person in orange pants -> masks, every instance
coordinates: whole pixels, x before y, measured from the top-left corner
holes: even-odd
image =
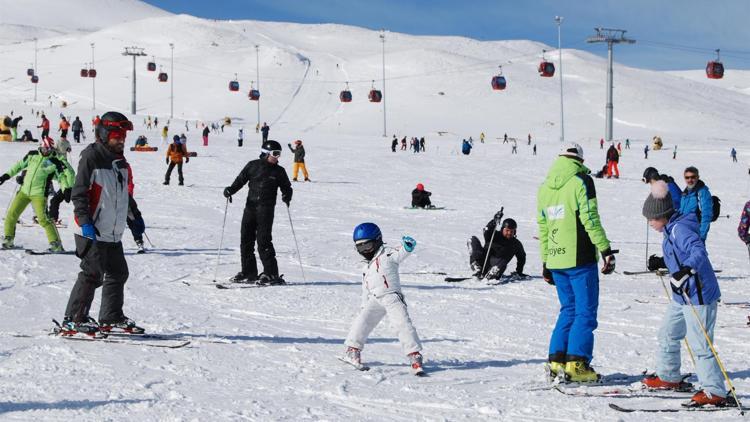
[[[294,156],[293,173],[293,181],[297,181],[299,171],[301,169],[304,176],[304,181],[310,181],[307,169],[306,168],[304,159],[305,155],[305,151],[301,140],[297,140],[294,142],[295,146],[294,149],[291,144],[292,143],[288,144],[289,149],[293,152]]]
[[[619,178],[619,170],[618,166],[619,158],[619,154],[613,143],[611,144],[608,150],[606,155],[607,163],[607,178],[610,178],[614,175],[615,178]]]

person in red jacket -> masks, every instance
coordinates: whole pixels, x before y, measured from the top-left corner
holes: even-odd
[[[42,130],[41,139],[43,140],[48,138],[49,134],[50,127],[50,123],[49,121],[44,114],[41,115],[42,121],[41,125],[37,126],[37,128],[41,128]]]
[[[618,166],[619,158],[619,154],[613,143],[609,148],[606,155],[607,165],[607,178],[611,178],[613,175],[615,178],[619,178],[619,170]]]

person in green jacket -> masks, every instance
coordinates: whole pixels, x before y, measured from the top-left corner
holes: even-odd
[[[551,337],[549,351],[549,369],[551,377],[559,377],[571,382],[596,382],[600,377],[591,367],[594,339],[593,332],[597,326],[599,279],[597,267],[598,253],[602,255],[604,263],[601,273],[610,274],[615,270],[615,257],[599,218],[595,187],[588,168],[583,165],[583,150],[579,144],[571,143],[565,145],[538,191],[537,206],[537,216],[544,280],[556,287],[561,308]]]
[[[49,252],[62,252],[63,248],[57,230],[48,217],[46,211],[46,200],[47,186],[51,178],[57,178],[64,188],[69,188],[68,184],[71,178],[65,174],[66,167],[54,151],[54,146],[47,137],[42,143],[38,150],[29,152],[26,156],[5,173],[0,176],[0,185],[21,171],[26,171],[22,187],[13,200],[6,215],[4,226],[4,238],[2,244],[3,249],[14,248],[15,227],[18,219],[30,202],[40,225],[44,229],[50,244]]]

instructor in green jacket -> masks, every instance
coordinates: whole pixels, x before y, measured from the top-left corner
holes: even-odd
[[[550,376],[563,378],[573,382],[596,382],[600,377],[591,367],[594,339],[593,332],[597,326],[598,298],[599,294],[598,255],[602,256],[604,263],[601,273],[610,274],[615,270],[615,259],[598,213],[595,187],[588,168],[583,165],[583,151],[580,145],[568,142],[563,148],[538,192],[537,205],[537,215],[544,280],[556,286],[560,307],[558,319],[550,340],[549,355]]]
[[[8,210],[4,224],[4,238],[2,244],[3,249],[14,249],[14,242],[16,226],[18,219],[30,202],[31,203],[40,226],[44,229],[50,244],[49,252],[62,252],[63,248],[56,228],[47,216],[46,209],[47,186],[54,177],[59,181],[63,190],[72,187],[69,182],[75,178],[70,173],[70,168],[57,156],[51,138],[45,138],[38,150],[31,151],[8,171],[0,176],[0,185],[22,171],[26,171],[22,187],[13,200]]]

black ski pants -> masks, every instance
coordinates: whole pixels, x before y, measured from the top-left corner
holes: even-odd
[[[81,270],[71,293],[65,313],[66,317],[76,322],[84,322],[89,315],[89,311],[97,288],[102,286],[102,294],[99,318],[99,323],[115,323],[123,320],[124,285],[128,278],[129,274],[121,242],[113,242],[93,241],[75,234],[76,253],[81,259]]]
[[[248,202],[245,207],[241,225],[241,255],[242,273],[252,279],[257,278],[258,272],[257,264],[255,256],[255,243],[257,242],[259,256],[263,266],[263,272],[270,276],[278,276],[278,267],[274,247],[272,241],[272,226],[273,224],[275,205],[260,205]]]
[[[177,166],[178,173],[179,183],[184,183],[183,173],[182,168],[183,164],[184,163],[180,162],[175,163],[170,161],[167,171],[165,175],[165,182],[168,184],[170,180],[171,174],[175,166]]]
[[[60,205],[64,199],[64,194],[62,189],[56,191],[50,200],[48,212],[48,216],[53,220],[59,220],[59,211]]]
[[[476,236],[472,236],[470,242],[470,263],[477,263],[480,268],[484,265],[485,260],[487,258],[487,263],[484,269],[484,275],[493,267],[497,266],[500,270],[498,274],[504,274],[504,273],[510,260],[503,259],[505,258],[490,255],[488,259],[485,255],[486,253],[486,249],[482,246],[480,241]],[[497,233],[495,234],[498,236],[501,234]]]
[[[74,139],[76,143],[80,143],[80,139],[81,131],[79,130],[74,130],[73,133]]]

